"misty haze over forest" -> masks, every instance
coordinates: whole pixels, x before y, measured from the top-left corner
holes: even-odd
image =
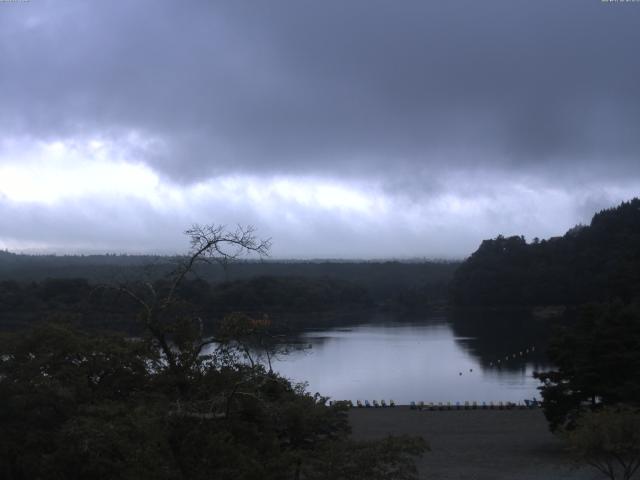
[[[543,238],[560,235],[577,223],[588,223],[594,212],[635,196],[640,189],[640,96],[637,92],[640,9],[636,5],[580,0],[426,2],[422,1],[278,2],[261,3],[152,1],[83,3],[40,1],[2,3],[0,7],[0,247],[19,252],[95,253],[182,253],[186,246],[181,232],[193,223],[253,224],[262,236],[273,238],[273,258],[460,258],[468,256],[483,239],[501,234]]]

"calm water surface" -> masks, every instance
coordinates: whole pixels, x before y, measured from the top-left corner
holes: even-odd
[[[463,317],[458,318],[436,317],[403,321],[392,316],[384,317],[377,316],[361,324],[302,333],[296,342],[307,347],[279,357],[273,364],[275,370],[295,381],[308,381],[310,392],[319,392],[334,399],[394,399],[399,405],[422,400],[426,402],[503,401],[521,401],[526,398],[539,397],[537,380],[532,377],[533,372],[548,368],[543,355],[544,347],[545,329],[528,319],[512,318],[487,319]]]

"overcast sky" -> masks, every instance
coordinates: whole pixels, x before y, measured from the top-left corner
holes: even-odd
[[[594,211],[640,194],[640,2],[603,2],[599,0],[471,0],[209,1],[117,0],[97,2],[29,0],[0,3],[0,247],[16,251],[176,253],[188,247],[182,231],[194,223],[253,224],[263,237],[273,237],[273,257],[465,257],[484,239],[499,235],[524,234],[528,239],[562,234],[576,223],[589,221]]]

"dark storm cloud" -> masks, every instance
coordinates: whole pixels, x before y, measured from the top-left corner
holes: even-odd
[[[640,3],[591,0],[432,1],[402,0],[225,2],[149,0],[98,2],[32,0],[28,2],[0,2],[0,248],[53,250],[182,251],[181,231],[193,222],[252,223],[273,240],[275,256],[464,256],[483,239],[500,233],[542,237],[561,234],[577,222],[588,222],[593,212],[640,193],[640,60]]]
[[[573,177],[576,172],[585,179],[639,174],[640,110],[638,46],[640,42],[640,5],[578,0],[427,2],[423,1],[279,2],[177,2],[173,1],[33,2],[0,5],[0,124],[5,135],[50,139],[100,136],[120,141],[135,132],[144,140],[131,155],[178,181],[193,181],[228,172],[278,173],[381,178],[391,188],[421,189],[441,171],[517,171],[552,179]]]

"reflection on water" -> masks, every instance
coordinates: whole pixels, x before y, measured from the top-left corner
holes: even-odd
[[[296,350],[274,361],[274,369],[294,381],[308,381],[310,390],[337,399],[394,399],[398,404],[422,400],[426,402],[503,401],[517,401],[538,396],[538,382],[532,378],[532,373],[547,368],[543,354],[547,329],[544,324],[522,316],[498,317],[494,314],[491,318],[467,314],[406,320],[376,316],[365,323],[344,328],[334,328],[304,333],[298,340],[310,346],[305,351]]]

